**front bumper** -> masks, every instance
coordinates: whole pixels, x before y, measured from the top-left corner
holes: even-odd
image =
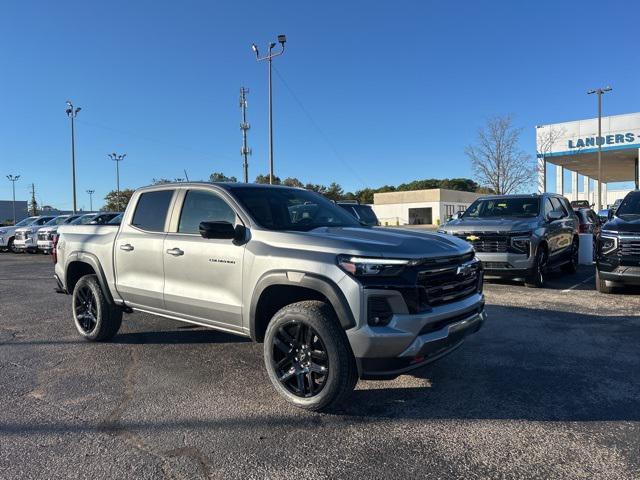
[[[476,256],[482,263],[486,275],[494,276],[513,277],[523,276],[528,274],[534,266],[535,257],[531,255],[511,253],[489,253],[477,252]]]
[[[618,266],[610,271],[599,270],[599,275],[601,279],[615,284],[628,285],[640,285],[640,266]]]
[[[430,311],[418,314],[394,313],[388,325],[381,327],[373,327],[366,325],[346,332],[355,356],[361,378],[370,379],[385,379],[392,378],[432,362],[451,352],[460,345],[466,336],[478,331],[486,319],[484,308],[484,296],[478,292],[466,298],[449,304],[433,307]],[[391,305],[394,292],[387,291]]]
[[[14,242],[14,249],[20,251],[28,250],[31,249],[35,249],[37,248],[37,244],[34,238],[30,237],[29,238],[23,239],[15,239]]]
[[[37,248],[45,252],[50,252],[53,248],[53,241],[51,240],[38,240],[37,243]]]

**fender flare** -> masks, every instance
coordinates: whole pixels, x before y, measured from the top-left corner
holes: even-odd
[[[309,273],[290,270],[279,270],[265,273],[258,281],[253,292],[250,305],[250,314],[249,323],[250,333],[253,339],[255,337],[256,319],[256,312],[258,303],[264,291],[269,287],[276,285],[281,285],[298,287],[302,287],[319,292],[326,297],[332,306],[336,314],[341,325],[345,330],[356,326],[355,318],[346,298],[344,294],[336,284],[329,278]],[[290,279],[288,273],[295,273],[301,276],[299,280],[295,281]]]
[[[115,306],[115,302],[108,287],[106,276],[98,258],[94,254],[82,251],[76,251],[71,253],[68,257],[65,268],[65,288],[70,295],[71,293],[68,288],[69,283],[67,278],[68,274],[69,265],[74,262],[78,262],[88,264],[95,272],[102,291],[108,303]]]

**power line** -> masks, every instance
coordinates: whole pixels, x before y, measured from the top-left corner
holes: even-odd
[[[330,140],[308,110],[305,107],[302,102],[289,85],[276,67],[272,67],[285,87],[291,95],[305,115],[306,115],[311,123],[332,151],[335,156],[355,177],[361,184],[363,187],[367,187],[367,184],[351,166],[338,151],[334,144]]]

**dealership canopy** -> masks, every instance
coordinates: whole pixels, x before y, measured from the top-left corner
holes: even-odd
[[[539,191],[547,191],[546,164],[551,163],[557,166],[558,191],[562,191],[563,169],[573,171],[576,184],[578,174],[598,181],[598,145],[602,148],[602,182],[634,182],[636,190],[640,181],[640,170],[638,164],[640,145],[640,113],[602,117],[602,135],[598,137],[598,118],[546,125],[537,127],[537,154],[539,165]]]

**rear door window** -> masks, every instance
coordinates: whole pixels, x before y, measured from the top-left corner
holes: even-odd
[[[159,232],[164,231],[165,224],[168,211],[174,191],[175,190],[161,190],[159,191],[154,191],[141,194],[137,204],[131,224],[136,227],[146,231]]]
[[[567,215],[567,211],[566,210],[560,201],[557,197],[551,197],[550,199],[554,209],[562,213],[563,217]]]

